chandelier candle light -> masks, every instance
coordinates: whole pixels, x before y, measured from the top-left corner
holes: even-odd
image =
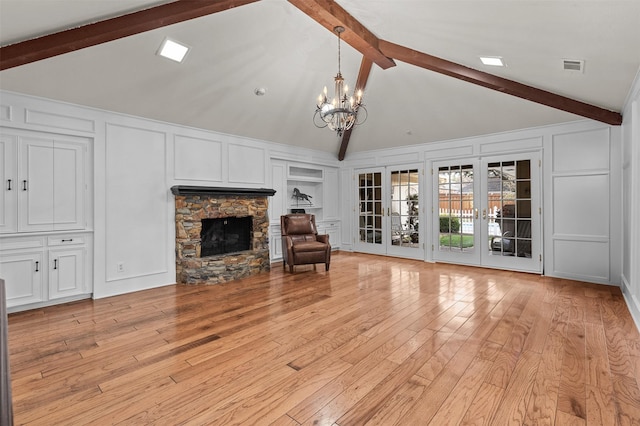
[[[338,26],[333,29],[338,34],[338,74],[334,77],[335,85],[335,95],[330,103],[327,97],[327,87],[325,86],[322,94],[318,97],[318,101],[313,119],[315,125],[320,128],[329,127],[331,130],[336,131],[338,136],[341,137],[345,131],[351,129],[354,125],[363,123],[367,117],[367,113],[366,109],[362,103],[362,91],[358,90],[355,98],[348,96],[348,87],[345,83],[341,73],[340,64],[340,47],[341,33],[345,31],[344,27]]]

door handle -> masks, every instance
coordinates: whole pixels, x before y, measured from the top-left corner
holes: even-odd
[[[27,180],[23,180],[23,191],[27,191]]]
[[[486,209],[483,209],[482,214],[482,218],[485,219],[487,218],[486,211]]]
[[[39,272],[39,261],[36,261],[35,263],[36,269],[35,267],[35,272]]]
[[[477,207],[475,210],[475,219],[477,220],[479,216]]]
[[[54,259],[54,265],[53,269],[56,270],[57,270],[57,259]]]
[[[13,190],[12,189],[11,185],[12,181],[11,179],[8,179],[8,185],[7,190],[9,191]]]

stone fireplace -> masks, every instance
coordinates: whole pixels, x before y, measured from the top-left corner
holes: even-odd
[[[272,196],[276,191],[269,189],[181,186],[175,186],[170,189],[175,196],[176,244],[176,274],[178,283],[191,284],[199,283],[212,284],[225,282],[270,270],[268,203],[268,196]],[[238,243],[244,238],[248,238],[247,245]],[[205,224],[205,231],[203,235],[203,220]],[[203,251],[203,236],[205,240],[205,246]]]

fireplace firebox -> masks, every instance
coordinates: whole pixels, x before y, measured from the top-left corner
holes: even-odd
[[[201,242],[201,250],[200,257],[204,257],[230,253],[234,253],[251,249],[253,217],[251,215],[246,217],[231,217],[208,219],[202,219]]]

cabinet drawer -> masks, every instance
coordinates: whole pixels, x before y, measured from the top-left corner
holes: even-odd
[[[84,235],[65,235],[61,236],[48,236],[48,246],[58,246],[75,245],[79,245],[84,244],[86,239]]]
[[[37,238],[0,238],[0,251],[22,249],[36,249],[44,247],[44,237],[39,237],[41,238],[35,237]]]

